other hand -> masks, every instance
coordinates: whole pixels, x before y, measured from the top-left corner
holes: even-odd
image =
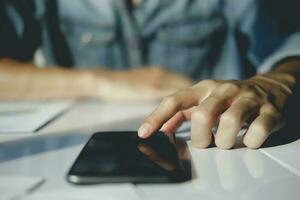
[[[98,93],[100,98],[108,100],[125,100],[148,101],[161,99],[163,97],[171,94],[180,89],[186,88],[192,85],[192,81],[185,77],[165,70],[158,67],[146,67],[125,71],[118,71],[110,73],[106,77],[102,77],[101,81],[99,81]]]

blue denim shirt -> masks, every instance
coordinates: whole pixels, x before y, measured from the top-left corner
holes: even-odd
[[[175,72],[184,74],[194,79],[212,78],[221,79],[240,79],[248,76],[246,68],[250,66],[245,63],[251,63],[257,72],[269,71],[275,63],[288,56],[300,54],[300,44],[299,33],[282,36],[276,33],[269,18],[262,13],[259,4],[259,0],[144,0],[130,12],[126,9],[125,0],[58,0],[59,12],[61,27],[66,38],[75,61],[75,66],[79,68],[86,67],[94,68],[103,67],[111,69],[126,69],[138,67],[156,65]],[[48,64],[56,64],[51,51],[51,46],[47,32],[43,33],[43,50]],[[43,22],[45,8],[42,0],[37,0],[38,9],[37,16]],[[247,39],[241,42],[237,37],[237,31]],[[247,48],[242,51],[240,46]]]

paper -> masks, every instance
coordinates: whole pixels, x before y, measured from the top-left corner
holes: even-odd
[[[11,176],[13,177],[6,176],[4,177],[0,177],[0,200],[17,200],[19,199],[27,193],[29,193],[38,188],[44,181],[44,179],[40,177],[19,177]]]
[[[66,102],[0,102],[0,133],[23,132],[33,132],[41,127],[51,120],[60,113],[66,109],[71,105],[71,100]]]
[[[107,185],[85,186],[78,186],[70,188],[56,190],[38,191],[22,199],[23,200],[41,200],[45,199],[58,200],[97,200],[101,199],[106,200],[137,200],[142,199],[137,196],[135,185],[130,184],[115,184],[111,185]]]

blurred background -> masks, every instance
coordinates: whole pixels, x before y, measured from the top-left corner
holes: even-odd
[[[0,0],[0,100],[32,100],[93,98],[105,100],[148,101],[157,100],[180,89],[188,87],[200,80],[209,78],[218,79],[241,79],[249,77],[257,73],[270,70],[274,55],[279,54],[282,48],[299,39],[293,39],[299,28],[299,2],[295,0],[277,1],[265,0],[261,1],[255,0],[139,0]]]

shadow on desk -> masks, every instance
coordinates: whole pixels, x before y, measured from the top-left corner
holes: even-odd
[[[299,118],[300,110],[300,83],[298,82],[297,82],[292,89],[293,93],[288,99],[286,103],[285,109],[283,111],[283,118],[286,119],[286,125],[278,131],[271,134],[267,141],[264,143],[263,147],[270,147],[287,144],[295,141],[299,139],[300,139],[300,122]]]
[[[290,123],[278,131],[271,134],[267,140],[264,144],[263,147],[272,147],[276,146],[283,145],[293,142],[299,139],[300,139],[300,130],[299,121],[297,125],[296,121],[295,120],[293,123]]]

